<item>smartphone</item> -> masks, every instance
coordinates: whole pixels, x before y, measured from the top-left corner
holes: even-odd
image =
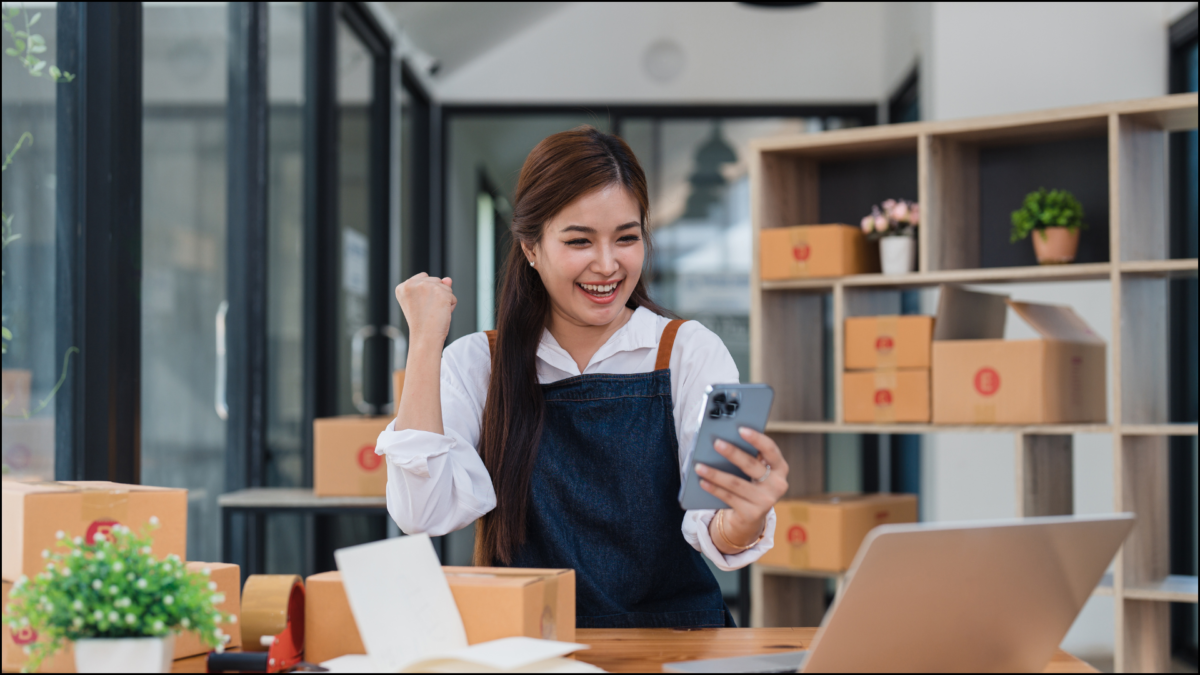
[[[774,390],[766,384],[715,384],[707,387],[698,431],[688,461],[685,480],[680,488],[679,502],[683,510],[728,508],[724,502],[702,488],[694,467],[698,462],[745,479],[749,479],[744,473],[715,450],[714,441],[719,438],[728,442],[756,458],[759,451],[741,438],[738,428],[749,427],[760,432],[764,431],[773,401]]]

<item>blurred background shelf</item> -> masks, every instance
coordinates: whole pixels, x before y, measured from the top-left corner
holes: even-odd
[[[1138,521],[1094,595],[1114,598],[1116,671],[1162,671],[1170,668],[1170,604],[1196,602],[1196,577],[1170,575],[1169,447],[1198,431],[1197,423],[1170,423],[1169,284],[1197,276],[1197,259],[1169,259],[1168,134],[1197,127],[1195,94],[987,118],[832,131],[818,136],[775,138],[755,144],[751,168],[751,210],[754,235],[750,327],[751,380],[775,387],[774,419],[766,427],[792,465],[788,499],[825,492],[827,434],[913,434],[960,433],[1013,434],[1017,517],[1067,515],[1074,512],[1074,436],[1103,433],[1113,439],[1113,512],[1136,512]],[[902,291],[944,284],[1012,284],[1100,281],[1111,307],[1112,335],[1107,354],[1110,409],[1107,423],[998,426],[843,423],[841,373],[844,364],[843,325],[847,317],[902,313]],[[869,275],[763,282],[759,270],[759,234],[763,229],[822,223],[854,223],[884,198],[918,199],[922,210],[916,272],[900,276]],[[1070,190],[1088,206],[1088,230],[1073,265],[1036,266],[1030,247],[1008,245],[1009,209],[1042,181]],[[816,626],[831,593],[829,576],[756,565],[751,573],[751,624],[757,626]]]

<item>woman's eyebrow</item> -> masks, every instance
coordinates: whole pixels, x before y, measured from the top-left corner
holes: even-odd
[[[560,231],[561,233],[572,232],[580,232],[590,234],[596,234],[596,229],[583,225],[573,224],[565,227]],[[640,222],[632,221],[616,227],[616,231],[618,232],[633,228],[640,227]]]

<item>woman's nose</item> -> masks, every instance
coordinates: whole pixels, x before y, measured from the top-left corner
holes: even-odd
[[[619,268],[619,263],[616,257],[615,252],[610,246],[601,246],[594,264],[594,271],[604,276],[609,276],[617,272]]]

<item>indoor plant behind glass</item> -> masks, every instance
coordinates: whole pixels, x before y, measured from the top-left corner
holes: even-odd
[[[114,525],[108,537],[98,532],[91,541],[57,532],[58,546],[66,552],[43,551],[47,568],[32,579],[21,577],[13,585],[4,620],[11,631],[35,631],[40,638],[24,648],[30,656],[24,671],[36,671],[42,660],[62,647],[65,641],[74,641],[77,672],[170,672],[176,631],[195,630],[205,644],[222,652],[226,638],[218,624],[236,621],[236,616],[221,614],[215,607],[225,599],[205,572],[190,572],[175,554],[159,560],[152,556],[148,531],[138,536],[124,526]],[[151,518],[151,527],[157,527],[157,518]]]
[[[1072,262],[1075,258],[1081,230],[1086,228],[1083,219],[1084,213],[1081,205],[1071,193],[1065,190],[1051,190],[1042,188],[1025,196],[1022,207],[1011,213],[1012,228],[1010,240],[1014,243],[1032,235],[1035,254],[1040,264],[1063,264]]]
[[[872,213],[862,218],[861,227],[868,239],[879,241],[882,272],[889,275],[910,273],[915,270],[916,254],[916,230],[920,221],[920,211],[918,203],[905,200],[888,199],[879,205],[872,207]]]

